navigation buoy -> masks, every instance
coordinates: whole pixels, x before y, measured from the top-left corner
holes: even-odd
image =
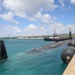
[[[75,47],[69,47],[68,49],[64,50],[61,54],[61,58],[63,62],[68,64],[72,58],[75,52]]]
[[[0,40],[0,59],[2,59],[7,58],[7,54],[4,42],[3,40]]]

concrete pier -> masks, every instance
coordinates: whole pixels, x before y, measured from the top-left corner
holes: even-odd
[[[75,55],[74,55],[67,67],[63,74],[64,75],[75,75]]]

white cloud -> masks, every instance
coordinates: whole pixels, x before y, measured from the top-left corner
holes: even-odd
[[[20,33],[21,31],[21,29],[17,26],[4,25],[1,25],[0,23],[0,37],[2,37],[7,36],[5,37],[12,36],[17,36],[22,33]]]
[[[58,7],[58,6],[54,4],[54,0],[3,0],[3,6],[7,9],[8,13],[2,14],[0,14],[0,17],[5,20],[18,24],[18,23],[15,19],[14,21],[14,16],[20,16],[18,17],[29,19],[31,21],[38,21],[36,22],[37,24],[38,25],[32,24],[30,24],[23,28],[19,28],[21,27],[14,25],[16,26],[3,25],[2,27],[2,24],[0,29],[1,29],[0,35],[3,36],[17,36],[21,35],[25,36],[29,35],[33,36],[31,35],[48,35],[53,33],[53,30],[55,27],[58,34],[63,33],[68,33],[68,29],[71,28],[73,32],[75,32],[75,28],[74,27],[75,25],[71,25],[72,24],[68,25],[63,25],[62,23],[58,22],[57,23],[57,18],[54,16],[52,16],[48,13],[41,13],[44,11],[52,11],[56,8]],[[65,6],[62,0],[59,0],[61,4],[61,6],[65,7],[63,6]],[[63,15],[59,15],[62,17],[63,17]],[[74,2],[72,0],[70,1]]]
[[[45,23],[49,23],[52,22],[52,17],[48,14],[43,14],[45,15],[40,14],[42,15],[38,18],[43,22]]]
[[[33,24],[28,25],[25,29],[28,30],[32,30],[33,31],[37,29],[37,27]]]
[[[71,0],[71,3],[75,4],[75,0]]]
[[[39,36],[46,34],[47,32],[47,31],[44,26],[36,26],[32,24],[29,25],[23,29],[23,33],[26,33],[22,35],[33,36],[37,36],[41,35]]]
[[[23,28],[21,28],[18,26],[2,25],[0,25],[1,29],[0,27],[0,37],[4,36],[8,36],[6,37],[11,36],[33,36],[46,35],[50,35],[54,33],[53,31],[55,27],[57,34],[69,33],[67,32],[69,32],[69,28],[73,29],[72,30],[72,33],[75,33],[75,24],[65,25],[65,27],[62,23],[58,22],[55,22],[53,25],[51,24],[47,26],[45,26],[41,25],[37,26],[33,24],[29,24],[29,25]]]
[[[31,21],[34,21],[39,23],[43,23],[48,24],[53,22],[57,20],[58,19],[54,16],[49,15],[51,14],[45,13],[47,14],[41,14],[43,13],[39,12],[37,14],[31,17],[29,17],[27,18]]]
[[[5,20],[9,21],[16,24],[20,24],[18,22],[13,19],[14,14],[10,12],[9,12],[5,14],[0,14],[0,18],[4,19]]]
[[[27,18],[31,21],[35,21],[36,19],[32,17],[35,15],[39,12],[48,11],[52,11],[56,8],[58,7],[58,6],[54,4],[54,0],[3,0],[3,3],[4,4],[2,4],[4,8],[8,11],[8,13],[2,14],[0,14],[0,16],[2,19],[15,23],[19,24],[18,23],[18,22],[14,20],[14,16],[18,16],[22,18]],[[1,1],[2,3],[2,0],[0,0]],[[1,9],[1,8],[0,7],[0,9]],[[6,17],[7,17],[7,18],[6,19]]]
[[[53,33],[53,29],[55,28],[58,35],[59,34],[68,33],[70,28],[71,28],[73,34],[74,32],[75,34],[75,27],[74,29],[75,24],[65,25],[63,25],[63,24],[59,22],[55,22],[54,25],[50,25],[50,29]]]
[[[65,6],[63,0],[59,0],[59,2],[60,2],[62,7],[64,7]]]
[[[47,13],[45,14],[43,14],[39,12],[37,13],[39,14],[35,15],[35,18],[43,23],[47,23],[46,24],[54,22],[54,21],[58,19],[54,16],[53,17]]]
[[[44,5],[45,9],[53,10],[54,9],[58,6],[56,5],[54,5],[54,0],[4,0],[3,3],[5,7],[5,8],[15,11],[22,11],[26,13],[26,12],[29,13],[35,13],[41,9],[41,7],[42,9]]]
[[[75,33],[75,24],[65,25],[62,24],[62,23],[55,21],[58,19],[54,16],[52,16],[47,13],[48,14],[41,14],[40,12],[36,15],[35,15],[33,19],[36,19],[39,23],[41,21],[42,22],[40,26],[40,24],[34,25],[36,24],[30,24],[23,28],[21,28],[18,26],[5,26],[7,25],[1,26],[1,30],[0,28],[1,32],[0,31],[1,35],[0,33],[1,37],[2,35],[5,36],[30,36],[43,35],[49,35],[53,34],[54,27],[56,30],[57,34],[68,33],[69,28],[71,28],[73,33]]]
[[[24,17],[23,18],[25,17],[26,19],[26,16],[30,16],[36,14],[38,14],[36,13],[40,11],[43,10],[41,11],[46,10],[51,10],[51,11],[58,7],[58,6],[54,4],[54,0],[4,0],[3,3],[4,7],[9,10],[14,12],[14,14],[20,17]]]

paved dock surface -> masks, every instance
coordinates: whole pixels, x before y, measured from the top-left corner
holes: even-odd
[[[63,74],[64,75],[75,75],[75,55],[74,55],[67,67]]]

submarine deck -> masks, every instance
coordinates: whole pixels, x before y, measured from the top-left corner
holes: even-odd
[[[63,74],[64,75],[75,75],[75,55],[74,55],[67,67]]]
[[[66,45],[72,40],[66,40],[66,41],[54,42],[51,44],[50,44],[37,48],[27,51],[27,53],[36,53],[46,51],[50,49],[56,48],[64,45]]]

